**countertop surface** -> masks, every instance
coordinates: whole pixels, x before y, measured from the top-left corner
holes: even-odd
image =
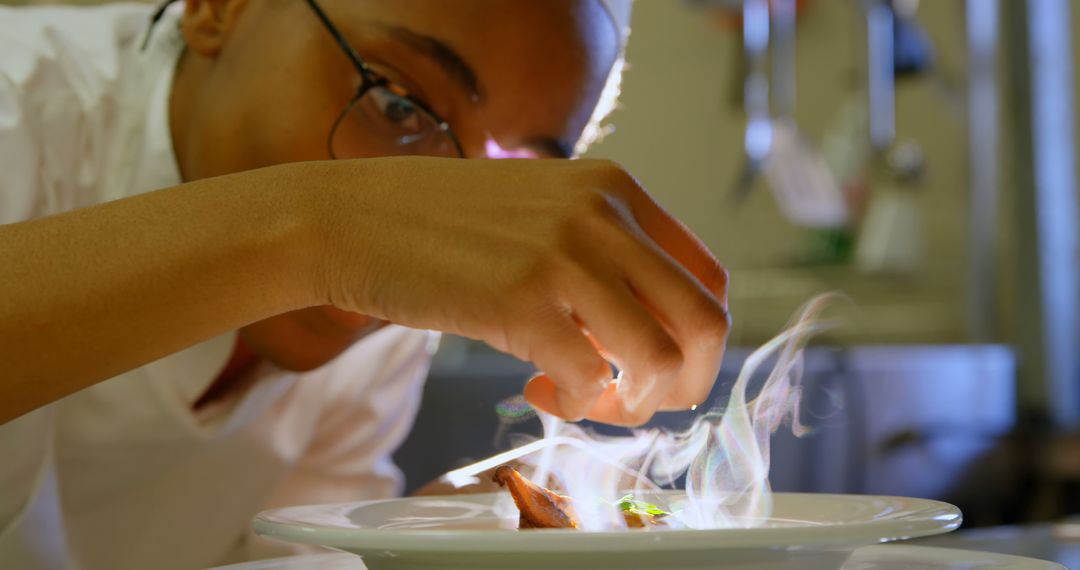
[[[1075,517],[1058,523],[1052,523],[1021,526],[1004,526],[963,530],[949,534],[911,541],[912,544],[992,552],[1054,561],[1072,570],[1080,570],[1080,517]]]

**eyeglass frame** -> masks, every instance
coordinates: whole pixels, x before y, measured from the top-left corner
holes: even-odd
[[[459,158],[464,158],[465,154],[459,140],[447,122],[427,104],[414,98],[388,78],[373,70],[352,46],[315,0],[305,0],[355,68],[361,78],[361,83],[356,92],[343,109],[331,128],[327,142],[327,147],[331,157],[335,158],[333,148],[333,141],[336,131],[349,114],[353,106],[373,88],[382,87],[405,99],[429,115],[438,127],[452,142]]]

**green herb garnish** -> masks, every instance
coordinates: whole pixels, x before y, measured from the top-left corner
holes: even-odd
[[[639,515],[662,516],[670,515],[671,513],[667,512],[655,505],[643,501],[635,500],[632,494],[627,494],[615,503],[616,507],[624,511]]]

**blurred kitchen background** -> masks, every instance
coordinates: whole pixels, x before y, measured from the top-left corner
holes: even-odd
[[[611,117],[615,131],[587,154],[623,162],[665,206],[703,238],[731,272],[732,347],[715,394],[730,386],[745,354],[781,330],[797,307],[819,292],[840,291],[848,297],[833,307],[840,324],[808,352],[805,407],[815,431],[803,440],[777,435],[771,476],[777,489],[913,495],[951,500],[963,507],[968,526],[1052,519],[1080,510],[1080,401],[1080,286],[1076,236],[1078,222],[1074,100],[1080,7],[1065,0],[803,1],[641,0],[636,5],[620,109]],[[512,444],[506,433],[537,431],[538,421],[522,421],[514,396],[531,369],[474,344],[446,338],[430,379],[422,416],[401,460],[418,484],[430,475]],[[657,421],[673,427],[687,425],[688,414],[672,414]]]
[[[703,238],[731,272],[732,346],[713,396],[721,403],[746,354],[782,329],[794,310],[818,292],[839,291],[848,297],[833,308],[840,325],[816,342],[808,354],[804,408],[814,431],[802,440],[780,433],[774,438],[772,480],[777,490],[899,494],[944,499],[962,507],[968,527],[1055,520],[1080,511],[1080,339],[1075,91],[1080,6],[1065,0],[799,0],[640,0],[636,4],[620,108],[611,119],[616,130],[586,156],[613,158],[627,166],[660,202]],[[532,369],[480,346],[448,337],[435,363],[419,423],[399,459],[417,486],[438,473],[512,446],[518,433],[538,433],[539,425],[514,398]],[[668,414],[653,423],[686,427],[691,414]]]
[[[967,527],[1061,520],[1080,511],[1080,266],[1077,255],[1076,91],[1080,5],[1061,0],[638,0],[620,106],[611,119],[615,131],[586,155],[616,159],[630,169],[659,201],[706,241],[731,272],[730,305],[734,320],[729,352],[714,395],[720,403],[748,352],[781,330],[798,306],[820,292],[839,291],[847,297],[832,307],[839,325],[808,349],[803,409],[813,432],[800,440],[782,432],[774,438],[772,479],[776,490],[892,494],[944,499],[962,507]],[[480,459],[539,432],[539,423],[516,397],[532,368],[473,342],[446,337],[433,366],[416,430],[397,456],[412,489],[453,468]],[[654,423],[680,429],[693,418],[690,413],[659,416]],[[1058,526],[1034,527],[1044,534],[1065,532]]]

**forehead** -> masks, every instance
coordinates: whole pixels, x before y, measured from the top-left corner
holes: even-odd
[[[433,38],[452,49],[474,72],[479,95],[475,103],[476,110],[490,130],[529,134],[560,136],[579,133],[587,121],[618,50],[618,40],[614,25],[598,0],[323,0],[323,4],[341,20],[344,28],[359,28],[372,25],[405,29],[417,35]]]
[[[319,2],[357,25],[374,22],[398,25],[442,40],[477,62],[508,56],[519,57],[540,50],[548,51],[548,58],[567,64],[591,64],[602,58],[609,65],[616,38],[614,26],[599,0],[323,0]]]

